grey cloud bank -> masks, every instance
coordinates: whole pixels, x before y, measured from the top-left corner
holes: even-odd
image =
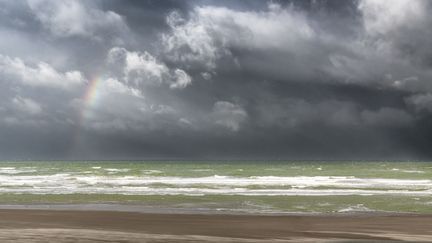
[[[44,0],[10,1],[0,0],[0,135],[0,159],[238,159],[431,159],[432,61],[430,2],[419,0],[376,1],[372,0],[348,1],[117,1],[62,1]]]

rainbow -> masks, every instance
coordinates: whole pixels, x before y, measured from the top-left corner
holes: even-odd
[[[100,98],[99,91],[103,78],[99,76],[95,76],[97,77],[92,78],[88,84],[85,91],[83,96],[82,97],[83,102],[83,106],[80,113],[80,126],[87,119],[89,115],[89,111],[92,107],[96,106]]]
[[[90,79],[86,86],[82,96],[81,97],[81,102],[80,109],[77,113],[77,121],[74,134],[72,138],[72,142],[73,146],[70,147],[69,153],[71,156],[75,156],[77,151],[80,151],[85,144],[84,141],[86,139],[83,135],[82,129],[86,123],[91,117],[92,109],[97,106],[100,100],[100,91],[103,81],[103,77],[99,76],[95,76],[94,78]]]

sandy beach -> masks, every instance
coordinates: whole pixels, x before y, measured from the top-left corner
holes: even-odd
[[[197,214],[171,214],[103,211],[62,210],[0,209],[0,242],[360,242],[390,242],[395,241],[432,242],[432,215],[415,215],[411,214],[391,215],[356,214],[321,215],[302,215],[280,216]]]

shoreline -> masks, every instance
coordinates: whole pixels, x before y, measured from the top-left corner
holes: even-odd
[[[188,208],[162,207],[150,206],[139,204],[103,203],[42,203],[20,204],[14,204],[0,204],[0,210],[41,210],[64,211],[75,211],[118,212],[134,213],[155,214],[177,214],[182,215],[186,214],[193,215],[223,215],[246,216],[327,216],[331,217],[346,216],[432,216],[432,212],[428,213],[387,211],[379,211],[375,210],[365,211],[345,211],[323,212],[282,211],[245,210],[239,210],[206,208]]]
[[[432,241],[432,214],[394,214],[390,215],[353,213],[347,214],[293,215],[253,215],[173,213],[169,212],[163,213],[154,212],[150,213],[125,211],[94,210],[34,209],[0,209],[0,242],[33,242],[29,239],[37,239],[49,242],[110,242],[253,242],[272,242],[276,241],[287,242],[317,242],[322,241],[329,242],[344,240],[344,242],[356,241],[368,242],[403,241]]]

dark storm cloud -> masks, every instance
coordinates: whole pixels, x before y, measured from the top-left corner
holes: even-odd
[[[401,0],[393,1],[209,1],[65,1],[30,0],[26,1],[0,1],[0,116],[0,152],[3,159],[68,159],[217,158],[272,159],[429,159],[432,155],[429,151],[432,104],[430,29],[430,2]]]

